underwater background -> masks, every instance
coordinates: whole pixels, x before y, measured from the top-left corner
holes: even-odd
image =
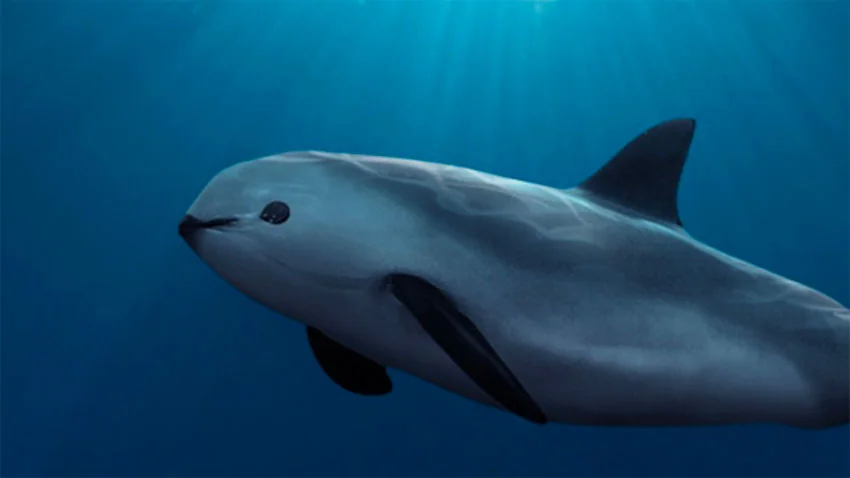
[[[584,179],[642,130],[672,117],[695,117],[699,123],[680,189],[680,213],[689,233],[713,247],[822,291],[846,305],[850,300],[850,232],[848,142],[850,45],[847,1],[464,1],[250,0],[214,1],[3,0],[2,5],[2,470],[3,476],[374,476],[494,475],[565,476],[848,476],[848,426],[808,432],[776,425],[654,429],[535,426],[393,370],[395,392],[382,398],[357,397],[338,388],[321,372],[307,344],[303,327],[259,306],[222,281],[177,235],[177,223],[203,186],[219,170],[236,162],[283,151],[310,149],[395,156],[449,163],[557,187],[569,187]]]

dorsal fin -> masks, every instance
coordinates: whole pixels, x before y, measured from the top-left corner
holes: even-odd
[[[692,119],[675,119],[657,125],[649,129],[626,145],[605,165],[583,183],[578,188],[601,198],[654,218],[661,222],[670,223],[681,226],[677,205],[677,192],[684,164],[693,138],[696,122]]]

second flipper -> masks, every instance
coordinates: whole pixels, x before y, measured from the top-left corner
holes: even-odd
[[[392,383],[385,367],[355,352],[325,336],[321,331],[312,327],[307,327],[308,339],[312,350],[321,368],[336,384],[351,392],[362,395],[386,395],[392,390]]]
[[[388,282],[394,295],[411,313],[431,337],[449,356],[481,389],[508,410],[532,422],[540,424],[546,423],[547,419],[540,408],[470,319],[464,315],[440,289],[418,277],[405,274],[394,274],[388,277]]]

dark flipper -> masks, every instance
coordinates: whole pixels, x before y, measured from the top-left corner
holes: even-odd
[[[315,328],[307,327],[308,340],[315,356],[323,371],[337,384],[348,391],[362,395],[386,395],[392,390],[392,383],[384,367],[368,358],[361,355],[332,340]]]
[[[540,424],[546,423],[547,419],[539,407],[469,318],[465,316],[441,290],[421,278],[405,274],[393,274],[388,279],[392,292],[401,303],[405,305],[429,335],[472,380],[495,400],[508,410],[532,422]]]

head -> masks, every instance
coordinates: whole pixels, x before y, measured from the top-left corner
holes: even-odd
[[[256,300],[295,319],[310,313],[317,303],[332,301],[348,293],[378,287],[403,255],[403,250],[393,246],[399,242],[390,239],[402,234],[410,215],[396,207],[392,201],[362,178],[363,171],[339,156],[316,153],[289,153],[237,164],[224,170],[213,178],[190,208],[179,226],[180,234],[205,262],[235,287]]]

